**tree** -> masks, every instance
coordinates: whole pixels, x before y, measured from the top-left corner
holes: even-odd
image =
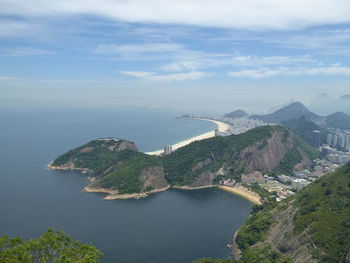
[[[97,263],[103,254],[98,249],[91,245],[78,242],[73,240],[62,231],[53,231],[52,229],[48,229],[44,234],[37,239],[32,239],[28,241],[24,241],[19,238],[10,238],[7,236],[0,237],[0,262],[13,263]]]

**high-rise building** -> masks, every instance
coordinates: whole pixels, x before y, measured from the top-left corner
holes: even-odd
[[[349,150],[350,146],[350,136],[348,135],[346,135],[345,138],[345,149]]]
[[[338,146],[341,148],[345,148],[345,142],[346,144],[345,137],[342,135],[341,134],[338,138]]]
[[[164,155],[168,155],[172,153],[172,146],[171,145],[169,146],[165,146],[164,149]]]
[[[332,145],[332,136],[333,138],[332,134],[328,134],[327,137],[327,143],[328,145]]]
[[[321,135],[320,131],[316,130],[312,132],[312,145],[313,147],[318,149],[320,147],[321,143]]]
[[[336,135],[333,136],[332,145],[333,147],[337,147],[338,141],[338,136]]]

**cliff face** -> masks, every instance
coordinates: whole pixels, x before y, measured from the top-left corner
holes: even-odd
[[[154,190],[160,189],[164,188],[168,186],[168,184],[165,178],[164,170],[162,166],[153,166],[155,167],[151,167],[143,169],[140,176],[140,180],[143,182],[143,186],[145,189]]]
[[[263,141],[256,145],[248,147],[242,151],[234,161],[238,164],[245,163],[245,172],[250,173],[256,171],[270,171],[278,165],[283,159],[286,154],[292,149],[295,144],[295,135],[291,135],[284,139],[284,134],[281,132],[275,132],[267,141]]]

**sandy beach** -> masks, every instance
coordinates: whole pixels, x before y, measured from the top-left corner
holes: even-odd
[[[215,135],[215,130],[202,134],[180,142],[173,145],[172,146],[173,151],[180,148],[185,146],[195,141],[197,141],[214,137]],[[227,131],[230,127],[229,125],[223,122],[207,119],[196,118],[192,118],[195,119],[209,121],[214,123],[217,125],[217,129],[221,132]],[[162,149],[151,152],[146,152],[146,154],[153,155],[159,155],[163,153],[163,149]]]
[[[234,187],[222,186],[218,186],[218,188],[232,193],[240,196],[250,201],[255,204],[260,205],[262,204],[261,201],[260,197],[255,193],[242,186]]]

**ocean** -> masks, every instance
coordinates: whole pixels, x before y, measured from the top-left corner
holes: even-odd
[[[0,117],[0,235],[6,234],[12,237],[19,236],[25,239],[36,238],[48,228],[64,231],[74,239],[94,245],[104,253],[102,263],[186,263],[200,257],[218,257],[225,258],[230,256],[230,252],[226,245],[231,242],[234,231],[238,229],[251,210],[252,204],[245,199],[217,189],[205,189],[189,191],[171,190],[153,195],[147,198],[136,200],[119,200],[107,201],[103,200],[103,194],[81,192],[88,183],[84,176],[76,172],[63,172],[46,170],[45,166],[57,156],[71,149],[94,139],[109,136],[135,141],[140,151],[153,151],[214,129],[216,124],[199,120],[174,119],[180,112],[134,108],[125,108],[116,110],[93,110],[73,109],[67,110],[59,109],[18,111],[1,109]]]

